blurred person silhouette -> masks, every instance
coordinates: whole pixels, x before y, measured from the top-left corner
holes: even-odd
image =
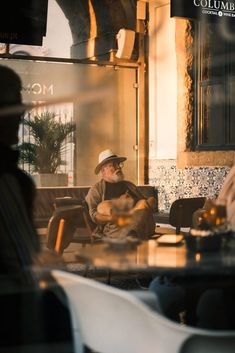
[[[18,160],[19,154],[17,150],[12,147],[18,143],[18,133],[21,117],[24,111],[24,106],[21,101],[21,81],[17,74],[7,67],[0,66],[0,110],[0,143],[0,188],[1,192],[0,205],[0,223],[1,239],[0,256],[1,270],[2,274],[6,273],[13,276],[22,283],[30,284],[34,283],[33,275],[30,271],[22,271],[32,264],[32,257],[40,251],[39,241],[33,226],[33,203],[35,195],[35,188],[33,182],[29,176],[18,167]],[[6,110],[18,106],[19,113],[11,113]]]
[[[157,294],[160,304],[165,315],[170,318],[176,321],[184,321],[188,324],[194,326],[207,329],[224,330],[235,330],[235,307],[234,303],[235,291],[235,280],[233,272],[227,270],[226,273],[220,273],[216,267],[215,272],[210,274],[200,274],[195,277],[185,275],[181,277],[170,279],[165,276],[154,278],[149,287],[150,290]],[[193,227],[201,229],[209,229],[208,216],[204,224],[203,214],[208,211],[216,205],[222,205],[226,207],[225,228],[221,228],[225,231],[229,231],[226,235],[231,241],[231,234],[234,235],[235,229],[235,164],[231,169],[226,177],[219,193],[213,200],[207,199],[203,208],[194,212],[193,219]]]
[[[234,276],[231,272],[229,276],[216,276],[218,282],[203,292],[200,297],[198,302],[196,314],[197,314],[197,323],[199,327],[214,329],[233,330],[235,329],[235,307],[234,303],[235,291],[235,280]],[[226,177],[218,196],[216,199],[217,204],[225,205],[226,209],[226,220],[228,228],[233,236],[235,231],[235,165],[233,165]],[[204,206],[204,211],[208,209],[207,205]]]
[[[60,287],[54,282],[51,289],[40,289],[40,283],[44,285],[50,277],[40,278],[33,270],[33,265],[40,257],[40,246],[38,237],[33,224],[33,207],[36,190],[31,177],[18,167],[18,161],[19,153],[17,149],[19,125],[26,106],[22,105],[21,91],[22,87],[20,78],[13,70],[5,66],[0,66],[0,196],[0,303],[2,323],[0,333],[0,350],[14,347],[19,350],[19,345],[42,344],[69,344],[68,352],[73,352],[69,312],[59,299],[62,299],[66,305],[66,298]]]
[[[96,176],[100,173],[102,179],[90,188],[86,197],[86,201],[88,205],[91,218],[93,222],[97,224],[94,234],[114,238],[119,238],[121,233],[123,236],[135,236],[142,239],[150,238],[155,232],[155,224],[153,216],[153,211],[156,206],[156,201],[153,197],[145,198],[133,183],[124,179],[124,174],[122,170],[124,161],[126,161],[126,157],[117,156],[112,150],[106,149],[99,154],[98,163],[95,169]],[[131,223],[123,226],[120,233],[120,226],[115,222],[114,207],[119,209],[119,211],[126,211],[131,213]]]

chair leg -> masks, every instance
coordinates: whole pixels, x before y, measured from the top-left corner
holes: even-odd
[[[111,269],[108,269],[107,272],[107,284],[110,285],[111,283]]]
[[[65,220],[62,218],[60,221],[59,225],[56,239],[55,250],[57,253],[61,253],[62,238],[63,236]]]
[[[91,265],[87,264],[86,263],[84,272],[83,277],[87,277],[88,276],[88,272],[90,268],[90,266]]]

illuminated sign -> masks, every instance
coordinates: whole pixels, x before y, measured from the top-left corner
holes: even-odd
[[[210,22],[217,22],[221,19],[229,21],[231,20],[235,20],[235,1],[206,0],[171,0],[171,17],[180,17],[192,19],[199,19],[197,20],[205,19]]]

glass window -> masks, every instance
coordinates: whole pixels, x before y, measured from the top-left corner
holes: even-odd
[[[37,159],[36,168],[32,160],[22,160],[22,167],[34,176],[38,186],[65,186],[82,185],[88,186],[94,184],[97,180],[94,170],[98,162],[98,154],[103,150],[109,148],[118,154],[128,157],[124,169],[126,178],[137,183],[137,152],[134,147],[137,143],[137,119],[136,68],[105,66],[90,64],[33,61],[28,59],[23,60],[8,60],[2,59],[0,63],[12,67],[21,77],[23,84],[23,99],[25,103],[33,104],[34,108],[26,112],[20,132],[20,143],[30,143],[32,147],[30,157],[32,158],[32,149],[36,151]],[[61,128],[66,125],[75,124],[75,130],[70,133],[61,141]],[[59,154],[55,155],[59,142],[61,142]],[[45,125],[45,121],[49,118],[50,122]],[[31,127],[34,122],[34,129]]]
[[[235,66],[234,62],[235,52],[235,41],[233,37],[229,35],[228,29],[223,22],[220,24],[201,22],[195,25],[195,56],[196,76],[195,84],[196,88],[195,111],[195,150],[214,150],[235,149],[234,113],[235,73]],[[233,29],[229,28],[230,32]]]

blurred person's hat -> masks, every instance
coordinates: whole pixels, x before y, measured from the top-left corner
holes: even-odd
[[[9,67],[0,65],[0,117],[8,116],[14,114],[19,114],[23,113],[26,107],[22,102],[21,92],[22,86],[21,80],[18,74]]]
[[[98,164],[95,169],[95,174],[98,174],[103,166],[108,163],[112,161],[119,163],[126,161],[127,158],[125,157],[118,156],[115,154],[114,154],[112,150],[108,149],[107,149],[103,151],[99,154],[98,163]]]

